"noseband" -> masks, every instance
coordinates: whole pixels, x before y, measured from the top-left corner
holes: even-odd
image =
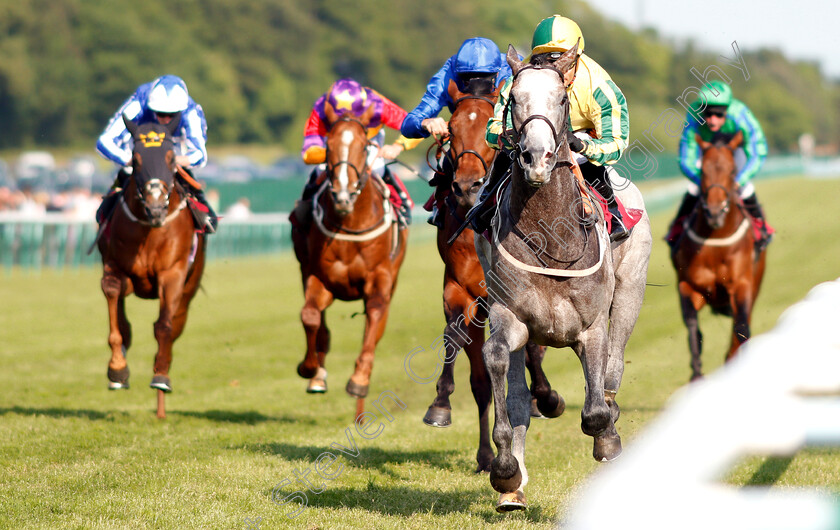
[[[364,161],[361,170],[347,160],[341,160],[334,164],[330,164],[329,159],[329,147],[327,146],[326,150],[327,166],[327,170],[331,178],[336,169],[343,165],[345,165],[352,169],[356,174],[358,183],[355,190],[349,192],[351,202],[354,202],[356,198],[361,192],[367,182],[367,174],[365,171],[368,167],[367,158],[367,153],[365,150]],[[358,119],[352,116],[345,114],[338,119],[335,123],[342,122],[352,122],[358,124],[362,129],[363,135],[367,140],[367,127]],[[335,200],[336,192],[331,188],[331,194]]]
[[[555,142],[556,147],[554,153],[556,155],[565,139],[565,134],[560,135],[551,120],[546,116],[539,114],[534,114],[527,117],[517,129],[515,127],[512,131],[504,131],[502,135],[514,148],[516,160],[519,160],[522,153],[520,141],[526,125],[535,120],[540,120],[545,122],[549,127]],[[530,64],[521,68],[513,77],[512,83],[515,83],[517,78],[523,71],[530,70],[551,70],[558,74],[562,83],[564,78],[562,72],[551,66],[530,65]],[[504,126],[507,122],[507,117],[514,103],[514,98],[511,88],[511,93],[504,110],[502,122]],[[568,101],[568,96],[565,97],[564,106]]]
[[[464,156],[469,154],[475,156],[481,162],[484,171],[483,174],[486,175],[489,169],[487,162],[483,158],[477,151],[470,149],[466,149],[452,157],[454,146],[452,146],[449,151],[446,152],[445,156],[450,159],[453,173],[457,172],[458,164],[459,160]],[[488,103],[493,108],[495,107],[495,103],[488,98],[481,96],[469,94],[456,100],[454,106],[457,108],[462,101],[472,99],[479,100]],[[450,127],[450,136],[452,136],[452,132]]]

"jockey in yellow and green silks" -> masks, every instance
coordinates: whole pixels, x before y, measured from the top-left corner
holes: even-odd
[[[699,95],[687,112],[686,123],[679,145],[679,157],[680,169],[690,181],[688,187],[666,239],[671,245],[677,241],[682,232],[683,222],[696,206],[700,191],[701,164],[702,152],[695,138],[699,135],[704,141],[710,142],[718,135],[732,136],[740,131],[744,139],[741,147],[735,151],[736,179],[740,195],[748,211],[757,221],[762,233],[762,239],[757,243],[763,247],[769,242],[774,231],[767,225],[763,211],[757,200],[751,180],[759,171],[767,154],[767,142],[761,126],[749,108],[742,102],[734,97],[729,85],[719,80],[713,80],[702,88]]]
[[[570,103],[569,116],[571,128],[567,134],[570,146],[585,178],[606,200],[614,219],[610,236],[613,241],[623,239],[629,235],[617,206],[609,176],[613,165],[618,161],[628,144],[629,128],[629,113],[625,97],[606,71],[596,62],[584,53],[584,38],[578,25],[570,19],[556,14],[541,21],[534,30],[530,64],[551,65],[577,44],[577,64],[564,76]],[[513,79],[509,78],[502,87],[493,118],[487,123],[486,142],[493,148],[507,150],[513,149],[501,134],[504,130],[513,128],[511,113],[507,112],[507,123],[502,123],[508,101]],[[512,159],[508,156],[498,156],[485,189],[491,190],[490,180],[500,179],[509,166]],[[487,219],[480,214],[475,218],[479,224],[478,229],[484,228],[481,218]]]

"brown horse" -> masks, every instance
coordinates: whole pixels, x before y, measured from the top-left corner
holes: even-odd
[[[131,163],[133,170],[116,210],[109,220],[98,243],[103,263],[101,286],[108,303],[110,331],[108,340],[112,354],[108,366],[109,389],[127,389],[129,374],[126,356],[132,337],[131,327],[125,315],[125,297],[133,293],[143,299],[160,299],[159,319],[154,323],[154,332],[158,345],[151,387],[158,390],[158,418],[165,417],[164,394],[172,391],[168,374],[172,360],[172,345],[184,330],[189,304],[199,287],[205,260],[205,238],[196,234],[192,215],[186,206],[186,195],[175,180],[176,165],[172,136],[181,120],[178,115],[166,126],[155,122],[138,125],[124,117],[125,123],[134,140],[134,149]]]
[[[446,357],[436,386],[437,394],[422,421],[428,425],[438,427],[451,426],[451,407],[449,397],[454,391],[454,361],[462,347],[467,354],[471,366],[470,385],[478,408],[480,432],[476,472],[489,471],[494,454],[490,441],[488,410],[491,397],[490,379],[482,356],[488,307],[485,277],[476,253],[473,230],[467,228],[449,245],[449,239],[461,225],[468,210],[473,206],[480,188],[497,152],[485,143],[485,125],[492,115],[500,88],[489,94],[477,95],[461,92],[452,80],[447,90],[455,105],[449,124],[449,150],[445,155],[453,173],[451,192],[446,194],[444,224],[438,231],[437,244],[440,255],[445,265],[443,298],[446,323],[443,343],[446,350]],[[550,387],[540,365],[546,349],[529,342],[527,347],[528,365],[531,376],[535,407],[547,417],[558,417],[565,408],[565,402]]]
[[[301,270],[305,301],[300,315],[306,334],[306,355],[297,370],[301,377],[310,378],[308,393],[326,392],[325,358],[330,346],[330,334],[326,324],[325,311],[335,299],[347,301],[363,299],[366,317],[362,350],[356,361],[355,370],[346,385],[347,393],[357,398],[357,417],[364,411],[364,399],[368,392],[375,348],[384,333],[391,300],[396,287],[399,270],[405,255],[408,229],[400,229],[388,199],[388,190],[379,178],[373,177],[368,162],[368,125],[374,110],[372,104],[359,119],[345,112],[341,117],[327,102],[325,109],[329,130],[326,141],[327,177],[313,198],[313,222],[307,233],[297,228],[292,233],[295,251]]]
[[[702,376],[701,367],[702,335],[699,328],[698,311],[708,303],[713,312],[733,317],[733,329],[730,349],[726,356],[727,361],[733,357],[738,349],[750,336],[750,317],[761,283],[765,266],[766,250],[756,254],[755,238],[750,219],[739,197],[735,179],[736,169],[733,152],[744,139],[739,131],[731,140],[719,138],[712,142],[705,142],[698,136],[697,141],[703,151],[702,161],[701,196],[696,209],[687,220],[684,234],[674,247],[671,257],[678,276],[678,289],[683,319],[687,328],[691,357],[692,381]]]

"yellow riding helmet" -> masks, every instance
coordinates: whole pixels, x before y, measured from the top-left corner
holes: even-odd
[[[532,55],[551,52],[565,52],[572,48],[576,43],[580,44],[577,51],[578,55],[582,54],[584,50],[584,40],[579,26],[571,19],[558,15],[554,15],[541,21],[537,26],[534,32],[532,40]]]

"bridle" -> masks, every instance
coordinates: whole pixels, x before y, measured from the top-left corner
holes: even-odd
[[[544,121],[550,128],[556,146],[554,154],[558,160],[557,164],[565,162],[557,154],[566,141],[566,136],[563,130],[558,132],[553,123],[549,118],[541,114],[534,114],[529,116],[520,124],[519,128],[515,128],[503,131],[501,135],[513,148],[512,157],[519,161],[521,159],[522,151],[520,140],[526,126],[533,121],[538,120]],[[533,65],[529,64],[522,67],[513,77],[512,83],[515,83],[519,75],[526,70],[541,70],[545,69],[553,71],[559,75],[562,85],[564,78],[563,73],[553,66],[543,65]],[[507,123],[507,119],[512,107],[515,103],[512,88],[503,112],[502,122],[503,126]],[[561,105],[568,106],[568,96],[565,97]]]
[[[455,150],[455,146],[450,143],[450,150],[446,152],[446,156],[450,159],[453,173],[457,172],[459,160],[466,155],[473,155],[480,161],[483,167],[483,175],[486,175],[489,169],[489,166],[485,159],[477,151],[470,149],[465,149],[453,156],[452,154]],[[470,94],[457,99],[454,104],[456,109],[462,101],[474,99],[488,103],[491,107],[491,109],[495,107],[495,102],[483,96],[474,95]],[[451,119],[450,122],[450,137],[452,137],[451,124]]]
[[[334,164],[330,164],[329,159],[329,144],[326,148],[327,171],[331,179],[335,172],[340,166],[345,165],[350,168],[356,173],[357,179],[356,189],[349,191],[351,203],[355,201],[367,182],[368,178],[368,174],[366,170],[368,169],[367,154],[365,151],[364,161],[361,170],[348,160],[341,160]],[[367,134],[368,128],[359,119],[347,114],[345,114],[338,119],[333,125],[340,122],[351,122],[359,125],[362,129],[363,138],[367,139]],[[335,202],[337,195],[335,189],[331,187],[331,195]]]

